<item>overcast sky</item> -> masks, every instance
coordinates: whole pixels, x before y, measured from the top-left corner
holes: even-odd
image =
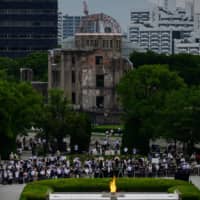
[[[130,10],[134,8],[140,9],[143,8],[150,8],[150,3],[148,2],[153,0],[86,0],[88,4],[89,9],[89,13],[97,13],[102,12],[115,18],[120,24],[123,29],[123,30],[127,32],[127,28],[129,21],[130,23],[129,17],[130,19]],[[63,14],[74,15],[83,15],[83,0],[59,0],[59,9]]]

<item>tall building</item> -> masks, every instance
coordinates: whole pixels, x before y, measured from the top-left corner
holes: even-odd
[[[63,18],[63,27],[62,25],[63,33],[63,39],[65,39],[69,37],[71,37],[75,35],[75,33],[79,32],[79,31],[81,27],[81,23],[86,19],[87,21],[87,16],[76,16],[64,15]],[[83,24],[85,25],[84,30],[85,28],[85,32],[95,32],[95,23],[93,22],[89,22],[91,23]]]
[[[200,1],[198,0],[193,0],[194,4],[194,13],[200,13]]]
[[[182,39],[190,37],[191,32],[194,31],[194,22],[193,15],[189,14],[185,9],[181,8],[177,8],[173,11],[160,6],[158,6],[153,9],[148,11],[149,10],[140,10],[142,11],[134,10],[131,11],[131,22],[129,28],[129,40],[134,43],[147,50],[151,50],[157,53],[174,54],[174,39]],[[164,2],[167,7],[169,6],[169,3],[173,3],[169,0]]]
[[[176,0],[161,0],[164,2],[162,3],[164,8],[167,10],[169,10],[174,11],[176,8]]]
[[[186,6],[186,0],[176,0],[176,7],[183,8],[187,7]]]
[[[69,37],[74,36],[75,32],[76,33],[80,26],[81,16],[74,16],[64,15],[63,18],[63,39],[65,39]]]
[[[198,0],[193,0],[194,2],[194,21],[195,31],[197,31],[197,33],[200,29],[200,1]]]
[[[57,29],[58,35],[57,33],[58,41],[58,45],[61,46],[62,45],[63,37],[63,17],[62,12],[58,12],[58,20],[57,25],[58,31]]]
[[[19,57],[24,56],[34,51],[40,51],[47,50],[53,48],[57,46],[57,6],[57,0],[1,0],[0,5],[0,56],[15,57]]]
[[[165,8],[167,10],[169,10],[174,11],[176,8],[176,1],[178,0],[149,0],[149,2],[157,6]]]

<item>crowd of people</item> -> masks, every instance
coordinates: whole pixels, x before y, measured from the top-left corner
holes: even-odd
[[[89,152],[83,157],[73,157],[70,153],[70,149],[66,149],[66,152],[62,153],[58,150],[51,151],[45,156],[38,155],[36,152],[38,147],[45,147],[46,141],[39,138],[23,138],[17,141],[18,153],[11,153],[9,160],[0,162],[0,184],[25,183],[37,180],[49,179],[66,178],[75,177],[73,178],[86,177],[90,178],[101,177],[110,177],[114,176],[119,177],[175,177],[177,172],[183,172],[186,174],[193,173],[200,174],[200,156],[194,152],[190,157],[186,157],[182,152],[178,152],[170,145],[162,152],[156,146],[152,146],[151,151],[146,157],[139,156],[137,150],[133,148],[131,155],[127,152],[127,148],[123,149],[125,156],[120,156],[120,147],[121,141],[117,138],[111,140],[106,134],[106,136],[100,140],[93,140],[90,146]],[[30,150],[32,156],[26,159],[21,159],[21,153],[25,150]],[[73,147],[78,151],[78,146]]]
[[[0,164],[0,180],[1,184],[25,183],[37,180],[49,179],[66,178],[75,177],[73,178],[86,177],[90,178],[97,177],[110,177],[114,176],[121,177],[157,177],[174,176],[178,169],[188,173],[194,172],[195,166],[199,163],[194,155],[192,155],[189,160],[186,160],[182,153],[177,154],[175,158],[171,153],[165,154],[159,154],[155,155],[151,154],[147,157],[137,157],[137,155],[130,156],[125,158],[116,156],[112,158],[105,157],[101,156],[101,157],[88,156],[88,159],[81,160],[78,156],[72,159],[68,156],[62,155],[58,150],[55,155],[51,155],[42,157],[33,156],[25,160],[21,160],[11,156],[10,160],[4,162]]]

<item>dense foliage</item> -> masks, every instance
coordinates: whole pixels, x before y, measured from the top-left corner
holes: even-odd
[[[0,78],[2,78],[6,79],[10,81],[19,81],[20,79],[20,68],[31,68],[33,71],[33,80],[40,81],[47,81],[48,79],[47,75],[48,67],[48,57],[47,52],[34,52],[26,57],[18,58],[14,59],[5,57],[0,57]]]
[[[84,113],[75,112],[67,99],[64,95],[63,91],[56,89],[54,89],[49,91],[48,103],[44,105],[42,114],[40,118],[40,127],[42,127],[43,132],[42,136],[45,137],[46,141],[54,144],[55,148],[61,151],[67,151],[63,145],[63,139],[68,135],[70,136],[70,140],[71,150],[73,151],[75,145],[78,145],[78,152],[88,151],[90,141],[91,131],[91,123],[88,117]],[[56,138],[56,143],[54,142]]]
[[[87,179],[81,178],[83,179],[67,179],[47,180],[30,183],[25,187],[23,192],[22,192],[20,200],[45,200],[50,192],[56,192],[109,192],[109,186],[110,178],[105,178]],[[186,182],[177,180],[158,179],[146,178],[118,178],[117,181],[117,191],[120,192],[173,192],[178,189],[181,194],[182,200],[189,199],[188,197],[192,197],[192,199],[196,200],[200,199],[200,191],[190,184]]]
[[[157,54],[153,52],[150,51],[146,53],[133,52],[130,56],[130,59],[133,63],[135,68],[138,68],[143,65],[152,65],[156,64],[163,65],[168,65],[170,70],[175,71],[181,76],[188,85],[200,85],[200,57],[199,55],[183,54],[167,55],[163,54]]]
[[[0,154],[2,158],[8,158],[8,153],[15,150],[15,144],[17,135],[25,133],[29,129],[30,129],[36,119],[40,114],[42,102],[42,97],[33,89],[31,85],[23,82],[17,84],[13,82],[9,82],[4,80],[0,80],[0,124]]]
[[[123,147],[128,147],[129,151],[132,151],[133,148],[137,148],[140,152],[145,154],[149,152],[149,140],[157,136],[157,126],[161,120],[159,115],[162,108],[165,102],[165,97],[168,92],[181,88],[185,87],[184,81],[174,72],[169,71],[169,70],[166,66],[154,65],[145,65],[135,70],[131,71],[124,76],[120,82],[118,86],[118,91],[125,113],[125,125],[123,137]]]
[[[117,133],[121,133],[123,129],[123,126],[121,125],[94,125],[92,128],[92,132],[101,133],[105,133],[107,132],[112,133],[110,132]]]
[[[179,141],[183,143],[184,148],[190,155],[194,150],[194,146],[200,142],[199,129],[200,131],[199,121],[200,111],[199,113],[200,81],[200,56],[184,54],[172,55],[157,54],[150,51],[146,53],[133,52],[129,57],[134,64],[135,69],[127,74],[120,82],[118,87],[118,91],[125,113],[124,117],[125,129],[123,137],[123,146],[128,146],[130,153],[133,147],[138,149],[142,153],[147,153],[149,147],[148,143],[150,138],[151,139],[162,137],[173,140],[175,144]]]

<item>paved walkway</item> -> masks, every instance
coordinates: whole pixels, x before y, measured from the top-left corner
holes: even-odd
[[[200,176],[190,176],[190,180],[200,191]]]
[[[18,184],[16,185],[0,185],[0,200],[19,200],[20,195],[25,185],[23,184]]]

